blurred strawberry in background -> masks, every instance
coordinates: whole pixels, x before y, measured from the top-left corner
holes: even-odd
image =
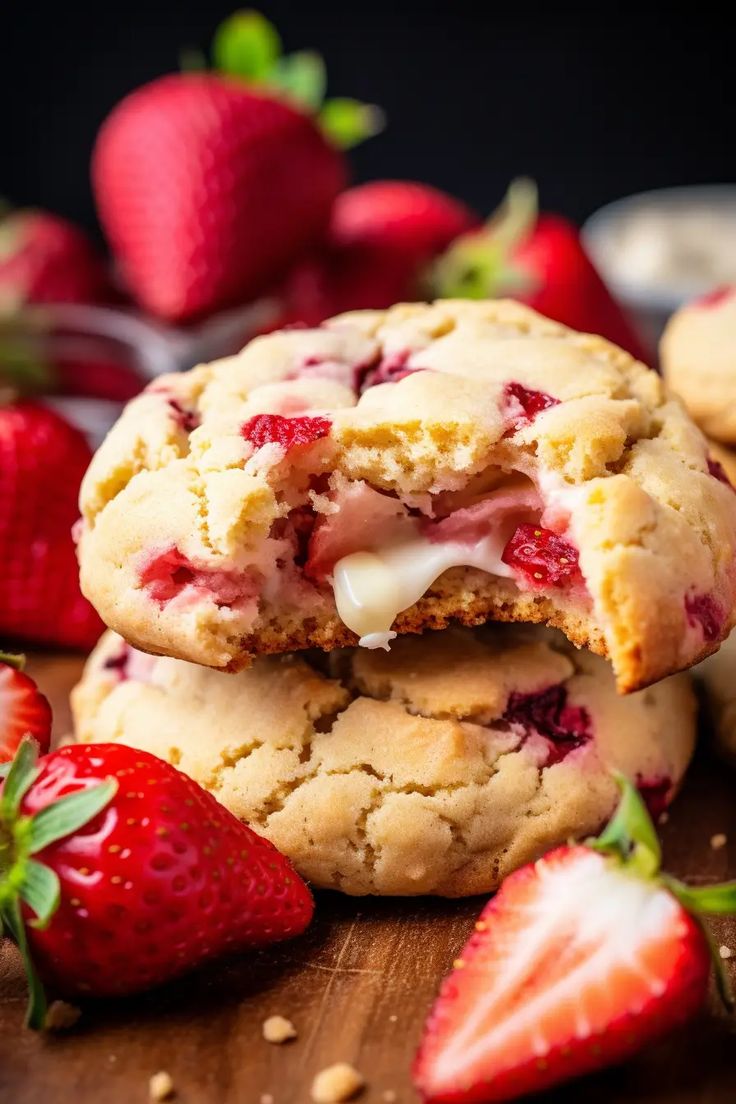
[[[536,190],[531,182],[523,180],[513,183],[501,208],[484,226],[478,216],[452,197],[427,185],[406,181],[378,181],[346,190],[336,200],[326,237],[319,251],[294,267],[277,290],[284,307],[278,323],[317,325],[331,315],[352,309],[389,307],[395,301],[452,297],[482,299],[510,295],[555,320],[582,331],[600,334],[642,359],[648,359],[639,338],[585,252],[576,226],[560,216],[537,213]]]
[[[216,71],[193,71],[161,77],[124,98],[104,123],[93,154],[92,177],[100,217],[130,290],[143,307],[160,318],[176,322],[197,318],[255,297],[324,235],[334,199],[346,182],[347,166],[338,145],[350,145],[374,132],[379,124],[376,110],[349,100],[324,101],[325,77],[321,59],[308,51],[283,57],[277,31],[256,12],[240,12],[224,23],[215,36],[213,54]]]
[[[59,646],[90,648],[102,630],[101,621],[80,593],[72,527],[78,516],[77,498],[79,486],[92,454],[83,436],[52,411],[30,402],[23,401],[0,406],[0,633],[3,637]]]
[[[111,290],[104,263],[82,230],[67,220],[43,210],[16,210],[0,218],[0,304],[18,308],[27,304],[43,304],[63,302],[91,303],[109,300]]]

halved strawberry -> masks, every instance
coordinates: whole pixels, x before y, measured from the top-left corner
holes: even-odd
[[[621,1060],[695,1013],[705,1000],[712,956],[708,938],[694,912],[736,912],[736,884],[692,889],[659,872],[660,851],[656,833],[636,789],[624,779],[619,779],[624,794],[617,814],[602,836],[586,845],[562,847],[511,875],[482,913],[474,932],[444,984],[429,1018],[414,1069],[415,1083],[425,1099],[436,1104],[483,1104],[514,1099]]]
[[[0,653],[0,763],[12,759],[24,735],[29,734],[35,739],[43,753],[49,750],[52,714],[48,700],[38,689],[35,683],[22,669],[24,662],[23,657]]]

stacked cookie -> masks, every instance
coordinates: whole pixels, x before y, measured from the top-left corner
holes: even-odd
[[[112,630],[95,651],[73,700],[78,733],[83,740],[122,740],[172,760],[287,853],[314,884],[359,893],[458,895],[491,891],[509,870],[566,838],[595,832],[617,803],[613,767],[635,778],[655,810],[662,810],[680,785],[694,743],[694,702],[685,669],[716,650],[736,617],[736,495],[715,475],[705,440],[656,375],[604,340],[572,332],[512,302],[445,302],[344,315],[316,330],[292,330],[255,339],[239,356],[159,380],[131,404],[94,459],[83,486],[79,551],[83,588]]]
[[[679,395],[693,419],[711,440],[711,470],[721,480],[736,486],[736,287],[726,286],[689,304],[675,313],[669,322],[662,339],[660,353],[663,372],[671,388]],[[736,634],[733,634],[720,651],[698,668],[711,710],[715,734],[722,750],[736,761]]]

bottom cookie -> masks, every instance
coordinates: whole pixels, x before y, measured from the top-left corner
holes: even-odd
[[[315,658],[302,654],[264,658],[243,673],[228,674],[138,652],[112,633],[106,634],[90,658],[72,703],[79,740],[119,741],[148,750],[177,765],[285,853],[312,884],[353,894],[462,896],[490,892],[512,870],[560,842],[596,832],[612,813],[619,794],[610,770],[619,769],[637,782],[655,813],[662,811],[677,791],[694,748],[695,702],[688,676],[678,675],[628,697],[617,696],[612,671],[602,659],[575,649],[553,630],[494,625],[474,632],[460,629],[395,640],[390,653],[353,649]]]

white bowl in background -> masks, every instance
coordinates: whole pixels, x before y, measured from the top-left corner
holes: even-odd
[[[589,218],[583,228],[584,241],[596,265],[613,292],[632,315],[649,340],[656,340],[670,314],[684,303],[726,283],[736,283],[736,184],[714,184],[666,188],[636,194],[606,205]]]

